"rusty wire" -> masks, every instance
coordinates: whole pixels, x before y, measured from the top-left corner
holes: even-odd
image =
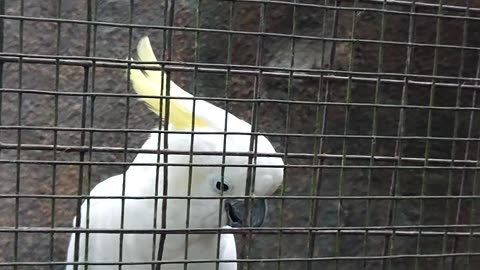
[[[370,0],[280,1],[255,0],[215,1],[229,6],[228,28],[205,27],[202,23],[202,1],[196,1],[194,24],[180,25],[175,23],[176,2],[172,0],[164,0],[163,25],[143,24],[134,21],[134,1],[129,1],[128,22],[109,22],[98,20],[96,1],[88,0],[86,6],[86,19],[61,17],[62,1],[57,1],[56,16],[25,15],[24,1],[20,0],[20,14],[7,14],[4,0],[0,0],[0,166],[16,166],[14,190],[0,189],[0,200],[14,199],[14,224],[0,224],[0,234],[13,234],[13,251],[9,261],[0,256],[0,267],[22,268],[47,266],[51,268],[66,265],[54,248],[56,242],[55,235],[74,233],[78,243],[80,233],[99,233],[119,233],[122,240],[125,233],[153,234],[154,251],[158,244],[158,253],[152,255],[151,261],[137,262],[122,262],[122,247],[119,262],[99,263],[73,263],[75,270],[80,266],[111,264],[127,270],[130,265],[150,265],[157,270],[164,264],[183,264],[186,270],[189,263],[215,262],[218,270],[220,260],[189,260],[187,247],[184,258],[173,261],[162,260],[163,245],[168,234],[183,234],[187,235],[235,233],[240,244],[238,264],[244,269],[264,269],[258,265],[271,264],[270,269],[290,269],[287,263],[299,263],[299,269],[318,269],[319,265],[336,269],[349,269],[346,263],[352,262],[363,269],[402,269],[395,263],[411,261],[412,268],[420,269],[431,260],[438,259],[442,269],[477,269],[480,265],[480,224],[475,219],[479,199],[477,177],[480,166],[480,139],[478,129],[478,99],[480,64],[479,45],[470,41],[468,32],[472,25],[480,25],[480,7],[471,1],[437,1]],[[129,122],[130,108],[136,96],[127,84],[123,93],[109,92],[96,84],[97,69],[125,70],[132,68],[145,68],[141,63],[114,57],[97,56],[97,30],[101,27],[114,27],[128,30],[128,59],[135,42],[133,31],[156,30],[163,34],[163,48],[159,63],[169,79],[175,73],[191,74],[193,99],[222,103],[227,112],[231,112],[231,104],[246,104],[250,107],[252,131],[249,151],[240,153],[224,151],[206,152],[165,150],[167,141],[156,150],[145,150],[131,144],[128,137],[132,134],[160,133],[167,134],[191,134],[192,141],[197,132],[189,131],[154,130],[135,126]],[[192,167],[213,165],[192,162],[192,156],[197,154],[227,156],[248,156],[249,165],[229,164],[248,168],[246,194],[235,198],[253,200],[250,191],[255,182],[256,157],[275,156],[284,158],[286,177],[280,191],[271,196],[258,196],[278,203],[281,214],[275,226],[229,230],[215,228],[197,229],[188,228],[191,199],[216,199],[220,197],[190,196]],[[97,197],[88,195],[94,184],[94,167],[121,167],[124,172],[128,166],[155,166],[167,176],[167,166],[185,166],[189,168],[189,196],[172,196],[167,194],[168,181],[164,182],[164,193],[153,196],[122,196]],[[121,230],[72,228],[56,225],[57,214],[54,210],[61,200],[77,201],[72,215],[79,216],[81,201],[91,199],[122,199]],[[154,218],[153,230],[131,230],[123,228],[123,213],[125,200],[152,199],[162,202],[163,216]],[[57,24],[55,54],[24,52],[24,23],[43,23]],[[101,97],[127,101],[123,128],[102,127],[95,124],[95,101]],[[54,97],[53,124],[23,124],[24,95]],[[25,226],[19,218],[21,199],[49,199],[51,203],[50,226]],[[32,164],[50,168],[52,175],[51,194],[22,191],[21,167]],[[228,41],[226,63],[201,62],[201,34],[226,35]],[[55,89],[43,89],[24,86],[24,66],[29,64],[55,67]],[[21,234],[48,234],[49,258],[28,260],[20,258]],[[66,24],[85,26],[84,55],[63,55],[59,48],[63,38],[61,28]],[[287,38],[290,51],[287,67],[266,65],[264,51],[268,39]],[[186,224],[187,229],[166,229],[165,211],[169,199],[184,199],[188,201]],[[322,55],[320,68],[299,67],[295,55],[300,41],[319,42]],[[78,127],[59,124],[59,104],[64,96],[81,98],[81,121]],[[287,106],[283,129],[264,131],[259,123],[260,108],[264,105]],[[194,60],[189,61],[174,59],[173,35],[178,32],[195,34]],[[234,36],[255,39],[254,64],[239,64],[232,61]],[[199,93],[199,74],[225,75],[224,96],[203,97]],[[302,7],[323,14],[322,34],[301,33],[297,15]],[[258,24],[255,30],[235,29],[235,11],[243,4],[258,5]],[[291,8],[291,28],[281,32],[269,32],[267,17],[269,9],[278,7]],[[304,201],[309,205],[307,222],[302,226],[289,226],[284,217],[288,202]],[[79,169],[74,193],[63,194],[57,187],[60,166],[75,166]],[[82,69],[82,88],[77,92],[60,87],[60,69],[65,66]],[[406,40],[386,40],[386,29],[390,16],[404,16],[408,20]],[[376,46],[377,64],[374,70],[357,70],[355,60],[360,57],[355,49],[364,46]],[[314,131],[303,133],[294,129],[292,111],[298,106],[312,108],[311,123]],[[253,77],[251,97],[229,97],[230,84],[235,76]],[[359,32],[359,17],[366,13],[379,18],[379,33],[377,38],[365,38]],[[388,45],[405,51],[402,70],[388,71],[383,62]],[[256,236],[275,236],[276,250],[267,257],[253,257]],[[442,23],[448,20],[461,20],[462,41],[442,42]],[[456,51],[460,56],[460,63],[453,74],[441,74],[440,50]],[[317,86],[310,100],[296,100],[294,84],[296,80],[316,80]],[[13,52],[4,48],[6,21],[18,23],[19,49]],[[362,194],[346,194],[349,175],[365,169],[366,188]],[[434,115],[439,112],[451,116],[453,130],[450,136],[440,136],[433,128]],[[408,133],[408,111],[426,112],[425,133]],[[308,193],[291,194],[286,183],[297,179],[295,172],[308,169]],[[433,50],[432,70],[428,72],[412,72],[420,49]],[[285,99],[261,96],[269,79],[284,79]],[[277,140],[282,150],[275,154],[258,153],[256,137],[261,135]],[[370,130],[353,132],[352,111],[359,108],[371,110],[373,116],[362,124]],[[381,122],[378,118],[382,109],[387,109],[397,116],[394,130],[387,134],[379,131]],[[433,20],[434,42],[423,41],[417,36],[418,20]],[[6,95],[14,95],[18,97],[16,123],[9,122],[3,113]],[[95,134],[117,134],[125,136],[120,146],[98,145],[93,143]],[[374,89],[373,101],[355,101],[353,85],[363,83]],[[446,175],[445,194],[429,194],[427,186],[436,173]],[[411,194],[402,191],[402,183],[412,172],[420,174],[420,190]],[[140,153],[162,153],[164,158],[154,163],[132,163],[128,156]],[[53,143],[33,143],[25,141],[25,134],[31,131],[53,133]],[[445,204],[445,212],[437,214],[444,222],[432,224],[428,218],[428,203]],[[292,255],[284,245],[292,236],[305,238],[305,248]],[[372,221],[373,204],[381,202],[386,208],[382,226]],[[335,65],[340,44],[348,44],[348,61],[343,69]],[[348,220],[348,205],[354,203],[365,208],[361,220]],[[423,104],[412,102],[412,89],[428,88],[427,102]],[[446,90],[456,93],[454,105],[438,104],[435,99]],[[408,224],[402,224],[400,208],[411,202],[408,210],[419,214]],[[60,143],[61,132],[79,132],[79,144]],[[336,112],[334,107],[343,109],[341,131],[329,132]],[[375,173],[385,171],[386,190],[374,191]],[[391,88],[399,93],[396,102],[381,102],[381,94]],[[336,218],[326,225],[320,219],[324,207],[331,207]],[[345,238],[359,237],[355,254],[345,251]],[[296,140],[312,140],[312,149],[297,150],[290,144]],[[467,53],[476,54],[475,74],[466,72]],[[16,81],[9,81],[4,74],[7,65],[19,67]],[[190,163],[172,163],[167,160],[170,154],[190,156]],[[433,238],[441,240],[441,251],[429,251],[425,243]],[[104,161],[94,158],[98,154],[121,154],[121,160]],[[350,153],[351,142],[367,145],[368,151],[361,153]],[[351,18],[348,35],[342,34],[339,22],[344,17]],[[443,155],[435,156],[431,150],[438,144],[450,145]],[[379,141],[391,141],[393,152],[379,151]],[[425,145],[420,155],[409,155],[408,146]],[[2,134],[16,132],[16,142],[2,142]],[[401,250],[397,244],[401,238],[409,240],[408,250]],[[331,170],[339,171],[335,181],[329,183]],[[78,159],[61,159],[61,154],[75,154]],[[338,83],[344,87],[344,96],[337,97]],[[338,148],[329,148],[329,142],[339,140]],[[222,135],[241,134],[225,131],[211,132]],[[155,127],[169,126],[158,118]],[[460,126],[462,121],[467,123],[467,132],[462,132]],[[52,155],[29,155],[36,151],[45,152]],[[1,155],[8,151],[15,151],[14,157]],[[465,104],[461,97],[469,94],[469,103]],[[327,12],[333,14],[327,23]],[[81,226],[78,218],[74,227]],[[226,164],[217,164],[224,170]]]

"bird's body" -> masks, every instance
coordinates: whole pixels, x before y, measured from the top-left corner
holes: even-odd
[[[156,261],[160,235],[152,232],[155,228],[160,229],[162,221],[162,199],[154,200],[152,196],[163,194],[163,181],[168,181],[167,196],[194,196],[194,199],[168,198],[166,220],[166,229],[212,229],[241,224],[241,214],[237,203],[230,203],[228,197],[244,196],[247,189],[249,158],[253,137],[249,133],[252,126],[206,101],[198,101],[198,107],[193,115],[193,101],[171,99],[169,130],[194,130],[199,133],[168,133],[168,147],[164,149],[164,133],[153,132],[143,146],[143,150],[169,150],[167,168],[168,176],[164,174],[164,166],[155,164],[164,160],[162,153],[139,153],[125,174],[110,177],[97,185],[89,194],[93,197],[112,197],[124,195],[131,198],[92,198],[82,203],[79,228],[95,230],[131,230],[122,234],[118,232],[106,232],[78,233],[79,241],[77,251],[75,242],[76,236],[72,233],[67,256],[67,262],[79,261],[79,269],[85,269],[83,263],[89,263],[88,270],[103,270],[118,269],[118,262],[128,263],[122,269],[152,269],[152,261]],[[219,244],[218,234],[200,234],[190,233],[186,244],[185,234],[167,234],[162,256],[163,270],[185,269],[185,263],[171,264],[167,261],[198,260],[236,260],[235,240],[233,234],[222,234]],[[278,188],[283,178],[283,161],[280,157],[258,156],[255,160],[254,180],[248,194],[264,196],[270,195]],[[163,79],[161,71],[142,71],[130,70],[130,78],[135,91],[148,95],[161,95]],[[144,38],[139,43],[137,50],[142,61],[156,61],[148,39]],[[272,154],[275,150],[270,142],[263,136],[256,136],[256,152]],[[253,224],[261,224],[265,215],[264,199],[262,204],[253,204],[252,215]],[[188,263],[186,270],[216,270],[216,262],[198,263]],[[152,110],[163,117],[159,99],[145,98]],[[192,97],[172,82],[172,96]],[[219,262],[219,270],[236,270],[236,263]],[[218,132],[225,130],[225,117],[227,117],[226,131],[236,131],[241,133],[224,135]],[[74,269],[73,265],[68,265],[67,270]],[[225,152],[238,154],[221,155]],[[196,125],[192,127],[192,116]],[[187,154],[192,150],[198,154]]]
[[[154,229],[155,210],[157,214],[156,228],[160,229],[161,219],[162,199],[157,199],[157,208],[155,208],[155,199],[124,199],[123,214],[123,230],[143,230],[145,233],[123,233],[122,262],[144,262],[143,264],[127,266],[127,269],[151,269],[151,265],[144,263],[156,260],[160,235],[157,234],[155,242],[156,249],[154,254],[154,238],[152,233],[147,231]],[[124,174],[113,176],[101,182],[91,191],[90,196],[95,197],[121,197],[123,192],[126,197],[149,197],[163,194],[163,168],[157,170],[157,166],[139,166],[133,165]],[[122,199],[111,198],[105,199],[97,199],[93,198],[84,202],[81,209],[82,216],[80,228],[87,229],[87,207],[89,208],[88,215],[88,228],[114,230],[121,229],[122,211]],[[88,263],[114,263],[120,261],[120,233],[88,233]],[[217,259],[217,242],[218,236],[214,234],[189,234],[187,259],[196,260]],[[201,205],[206,201],[192,199],[189,223],[189,228],[213,228],[218,227],[219,207],[211,207],[207,208]],[[185,199],[181,200],[169,199],[167,205],[167,228],[172,229],[186,228],[187,203]],[[163,253],[163,260],[178,261],[185,260],[185,234],[169,234],[166,238]],[[220,246],[220,260],[236,260],[235,242],[232,234],[222,234]],[[134,163],[157,163],[157,154],[141,153],[135,158]],[[158,135],[153,133],[141,149],[153,150],[157,148]],[[85,261],[85,248],[86,234],[81,234],[78,257],[80,262]],[[67,262],[74,261],[75,234],[72,234],[69,246]],[[191,265],[186,269],[215,269],[215,263],[200,263]],[[114,265],[91,265],[87,269],[119,269]],[[166,264],[161,268],[166,270],[183,269],[183,264]],[[226,263],[220,263],[220,270],[237,269]],[[155,194],[155,187],[157,171],[159,181],[157,194]],[[175,190],[176,186],[173,180],[169,189]],[[173,174],[177,171],[181,171],[180,167],[168,172]],[[172,158],[173,162],[181,162],[177,156]],[[71,264],[66,270],[74,269]],[[123,191],[124,181],[126,185]],[[85,269],[81,266],[77,269]]]

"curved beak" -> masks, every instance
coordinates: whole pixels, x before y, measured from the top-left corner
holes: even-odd
[[[240,200],[234,199],[230,200],[228,198],[225,202],[225,209],[227,214],[228,220],[226,224],[234,228],[247,226],[250,222],[247,218],[246,206],[244,200]],[[264,222],[267,212],[267,205],[265,199],[255,199],[250,202],[251,217],[251,227],[260,227]]]

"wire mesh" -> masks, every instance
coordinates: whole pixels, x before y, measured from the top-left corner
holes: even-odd
[[[64,1],[0,0],[0,267],[7,269],[63,269],[68,263],[75,269],[94,269],[111,265],[110,269],[193,269],[211,263],[208,269],[222,269],[220,235],[235,235],[238,269],[477,269],[480,265],[480,229],[478,176],[480,148],[478,89],[480,70],[480,2],[473,0],[374,0],[272,1],[262,0]],[[224,109],[227,123],[229,112],[251,124],[249,132],[222,130],[204,132],[194,129],[180,131],[168,129],[170,102],[166,102],[166,120],[151,113],[133,90],[127,78],[132,69],[151,69],[132,59],[139,38],[149,35],[165,77],[192,94],[193,105],[205,100]],[[244,200],[250,222],[255,201],[267,198],[270,211],[264,226],[221,229],[222,216],[213,217],[218,227],[191,227],[199,202],[216,201],[221,212],[226,199],[222,191],[217,197],[195,194],[195,168],[213,167],[209,162],[193,162],[196,156],[219,156],[222,186],[228,168],[247,169],[245,193],[228,197]],[[261,157],[280,157],[284,160],[282,184],[273,195],[254,195],[257,171],[267,167],[256,162]],[[87,246],[94,245],[97,234],[117,235],[118,262],[89,262],[89,253],[79,248],[79,239],[84,236]],[[90,213],[98,201],[121,200],[119,228],[90,228]],[[150,175],[155,179],[154,192],[127,195],[127,170],[133,167],[154,168]],[[153,201],[153,208],[140,214],[154,221],[148,229],[131,228],[125,212],[130,201]],[[189,243],[202,236],[215,236],[215,258],[193,258]],[[148,235],[148,241],[135,243],[137,249],[147,248],[152,251],[146,260],[128,260],[128,238],[132,235]],[[186,194],[169,194],[169,176],[174,168],[185,168]],[[220,149],[200,151],[193,148],[198,134],[221,135]],[[120,193],[90,194],[91,190],[105,179],[120,174]],[[170,227],[166,210],[186,201],[185,221],[180,228]],[[247,151],[227,151],[227,136],[251,135]],[[186,151],[167,149],[172,136],[188,135],[191,143]],[[268,137],[277,153],[259,152],[259,136]],[[141,147],[150,135],[168,137],[151,149]],[[65,262],[70,235],[75,239],[75,262]],[[176,257],[169,256],[168,238],[184,244]],[[141,154],[155,154],[155,162],[132,162]],[[246,157],[249,164],[226,164],[229,157]],[[188,162],[173,162],[171,157],[187,155]],[[86,207],[86,221],[79,219],[82,202]],[[166,100],[173,85],[165,84]]]

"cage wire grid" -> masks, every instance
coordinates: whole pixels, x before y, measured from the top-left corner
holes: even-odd
[[[78,243],[79,233],[117,233],[121,235],[139,233],[152,234],[153,247],[160,246],[149,262],[124,262],[121,244],[118,262],[111,262],[120,269],[127,269],[133,265],[149,265],[153,270],[179,263],[186,269],[190,263],[214,262],[217,270],[220,260],[190,260],[187,248],[181,260],[161,260],[167,235],[186,234],[185,244],[191,235],[233,233],[237,241],[239,269],[471,269],[480,267],[480,255],[477,178],[480,154],[477,96],[480,69],[479,38],[474,29],[479,27],[480,2],[474,0],[450,1],[357,0],[293,1],[236,0],[232,1],[77,1],[0,1],[0,202],[0,236],[0,267],[11,269],[55,269],[64,267],[69,234],[74,233]],[[137,197],[122,195],[101,198],[122,200],[121,229],[92,229],[80,227],[80,218],[72,225],[72,216],[79,216],[81,202],[99,198],[87,194],[101,180],[126,171],[138,153],[159,153],[156,163],[134,164],[154,166],[168,176],[167,166],[188,166],[191,189],[193,155],[215,155],[223,157],[222,174],[228,165],[224,164],[227,156],[249,156],[247,192],[237,199],[246,199],[247,207],[256,199],[269,199],[274,213],[262,228],[210,229],[189,228],[190,206],[193,200],[220,199],[220,210],[224,196],[173,196],[166,193]],[[149,133],[190,134],[193,141],[197,132],[188,131],[158,130],[167,125],[147,112],[125,78],[124,71],[132,68],[147,69],[140,62],[124,60],[133,56],[136,41],[146,32],[153,33],[158,61],[168,78],[179,78],[196,100],[212,102],[252,124],[249,153],[226,152],[226,138],[221,152],[174,151],[166,149],[167,139],[155,151],[140,148]],[[281,188],[272,196],[251,196],[250,189],[255,183],[256,157],[274,156],[283,158],[285,175]],[[123,229],[125,200],[148,199],[162,202],[162,217],[155,218],[152,230]],[[165,210],[175,200],[187,200],[186,229],[167,229]],[[273,141],[278,154],[267,154],[257,152],[257,138],[260,134]],[[168,155],[189,155],[190,162],[182,164],[169,164]],[[75,269],[96,267],[102,263],[73,263]],[[119,35],[123,39],[118,51],[115,47]],[[218,135],[242,134],[224,130]],[[47,115],[42,118],[35,114],[36,109]],[[123,11],[117,19],[110,12]],[[41,76],[47,76],[52,81],[42,82]],[[163,181],[163,190],[167,190],[169,181]],[[218,19],[215,11],[227,17]]]

